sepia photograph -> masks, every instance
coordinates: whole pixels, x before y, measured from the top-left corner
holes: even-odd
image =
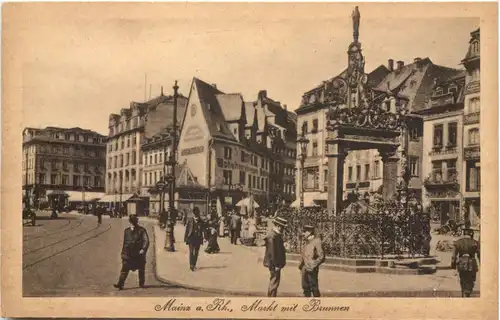
[[[295,4],[155,4],[25,3],[3,7],[3,116],[3,175],[2,202],[10,202],[2,210],[2,232],[13,225],[1,254],[12,248],[8,267],[2,271],[3,291],[11,289],[21,293],[12,302],[64,298],[82,311],[81,316],[105,316],[128,298],[153,298],[141,308],[162,317],[205,311],[205,317],[350,317],[364,315],[379,303],[396,308],[397,301],[415,301],[410,313],[429,303],[455,303],[465,310],[487,298],[492,309],[480,309],[490,316],[497,311],[497,176],[497,148],[497,88],[490,86],[487,99],[483,87],[497,82],[496,19],[496,6],[468,4],[472,11],[444,4],[402,4],[392,5],[363,3]],[[71,298],[98,298],[94,308]],[[39,315],[60,315],[65,307],[60,305]],[[489,74],[480,79],[486,60]],[[488,26],[482,17],[490,9]],[[446,318],[446,306],[436,316]]]

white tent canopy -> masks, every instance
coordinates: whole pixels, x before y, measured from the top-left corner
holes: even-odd
[[[236,206],[241,207],[246,206],[244,207],[248,207],[252,206],[254,208],[258,208],[260,207],[256,201],[255,201],[252,196],[252,199],[247,197],[239,201],[236,205]]]
[[[315,201],[314,199],[310,198],[308,198],[304,197],[304,207],[319,207],[319,206]],[[301,198],[297,199],[289,206],[297,208],[300,207],[300,199]]]

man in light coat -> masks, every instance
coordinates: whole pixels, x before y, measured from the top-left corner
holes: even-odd
[[[320,238],[315,236],[314,227],[307,224],[304,228],[304,237],[306,240],[306,244],[302,251],[301,260],[299,267],[301,274],[303,292],[305,297],[311,297],[311,293],[315,297],[320,297],[319,285],[318,281],[319,267],[325,260],[325,257]]]

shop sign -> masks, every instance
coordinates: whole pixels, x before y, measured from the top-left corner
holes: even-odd
[[[218,158],[217,161],[217,165],[222,168],[227,169],[239,170],[254,174],[256,175],[259,174],[259,170],[253,167],[233,161],[226,159]]]
[[[183,149],[181,151],[181,156],[184,156],[194,154],[203,153],[204,151],[204,146],[196,146],[198,147],[194,147]]]
[[[233,201],[232,197],[228,196],[227,195],[224,199],[225,204],[227,204],[231,205],[233,203],[232,199]]]

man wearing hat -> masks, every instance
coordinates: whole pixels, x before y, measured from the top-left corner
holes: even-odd
[[[193,207],[193,217],[190,217],[187,221],[185,231],[184,241],[189,248],[189,263],[191,271],[195,271],[200,247],[203,244],[204,238],[203,236],[206,228],[205,224],[200,217],[200,211],[198,207]]]
[[[311,293],[315,297],[320,297],[319,285],[318,280],[319,266],[325,261],[325,257],[320,238],[315,236],[314,227],[306,224],[303,228],[304,232],[304,237],[306,240],[306,244],[303,249],[299,266],[299,270],[301,271],[301,276],[303,292],[305,297],[311,297]]]
[[[462,297],[470,297],[473,291],[475,280],[476,282],[476,274],[478,270],[478,264],[475,258],[476,254],[479,261],[480,257],[480,246],[479,242],[473,239],[474,233],[467,224],[463,231],[464,236],[456,241],[455,242],[453,247],[451,265],[452,269],[457,269],[459,276],[462,293]]]
[[[149,238],[146,229],[138,225],[138,217],[135,215],[129,215],[129,221],[131,226],[125,229],[123,245],[121,254],[122,260],[122,268],[120,272],[120,276],[117,284],[114,284],[114,287],[122,290],[126,279],[130,270],[134,271],[138,269],[139,277],[139,286],[143,289],[145,282],[145,275],[146,255],[149,245]]]
[[[281,270],[286,264],[286,255],[282,233],[287,226],[287,221],[283,218],[277,217],[273,220],[274,226],[270,233],[266,236],[266,248],[263,265],[268,268],[270,272],[270,281],[268,289],[268,297],[277,297],[277,291],[280,282]]]

